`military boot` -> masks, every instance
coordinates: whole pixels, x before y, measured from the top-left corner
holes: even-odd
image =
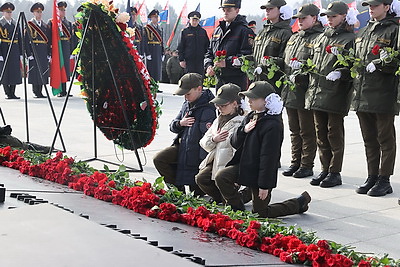
[[[393,192],[393,190],[390,184],[389,177],[391,176],[380,176],[379,175],[378,180],[374,186],[367,192],[367,195],[372,196],[383,196],[387,194],[389,194]]]
[[[368,177],[363,185],[359,186],[356,190],[357,193],[360,194],[367,194],[367,193],[376,183],[378,179],[378,175],[368,175]]]

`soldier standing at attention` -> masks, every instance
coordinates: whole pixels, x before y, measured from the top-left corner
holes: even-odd
[[[71,39],[74,34],[73,31],[73,27],[71,22],[67,20],[66,16],[66,12],[67,4],[64,0],[57,3],[59,11],[60,18],[62,23],[62,34],[61,38],[62,50],[67,79],[69,82],[70,78],[70,59],[74,57],[71,54],[74,49],[72,39]],[[65,97],[67,94],[66,87],[66,83],[62,83],[62,92],[57,96],[61,97]],[[52,22],[50,19],[49,24],[50,27],[49,32],[51,33]]]
[[[245,55],[250,55],[252,52],[252,48],[254,40],[254,33],[247,25],[246,17],[239,14],[241,4],[241,0],[221,0],[221,8],[223,12],[223,19],[214,31],[210,43],[207,53],[206,52],[204,63],[207,75],[212,76],[216,75],[218,80],[217,82],[216,89],[229,82],[238,85],[241,89],[243,91],[247,89],[247,75],[238,68],[232,65],[235,57],[239,57]],[[217,51],[222,51],[226,50],[226,59],[215,62],[214,61]],[[221,71],[215,72],[215,67],[216,67]]]
[[[389,56],[384,48],[391,48],[398,52],[399,42],[399,29],[398,14],[391,9],[392,0],[368,0],[362,2],[362,6],[368,6],[371,18],[366,27],[360,30],[355,40],[356,56],[364,60],[367,66],[361,70],[354,81],[354,89],[352,106],[358,117],[365,148],[368,176],[365,183],[357,188],[356,192],[360,194],[366,194],[370,196],[383,196],[393,192],[390,182],[390,177],[394,171],[396,152],[396,135],[394,123],[395,116],[399,114],[398,95],[399,78],[395,74],[398,68],[397,61],[386,63],[385,59]],[[374,53],[371,49],[377,45],[379,51]]]
[[[13,34],[16,27],[15,21],[12,18],[12,13],[15,7],[12,3],[6,2],[0,7],[0,11],[3,11],[3,16],[0,20],[0,32],[1,36],[0,49],[0,75],[4,67],[6,67],[2,78],[0,82],[3,86],[7,99],[21,99],[15,95],[15,89],[17,84],[21,84],[22,80],[20,66],[20,58],[22,58],[22,49],[20,39],[20,32],[18,29],[16,32],[14,41],[11,43]],[[6,62],[5,62],[10,45],[12,46],[10,52],[7,64],[7,66],[4,66]]]
[[[143,47],[141,43],[142,42],[143,34],[143,26],[138,23],[137,22],[137,15],[138,11],[136,7],[131,7],[131,11],[132,27],[133,28],[135,32],[134,39],[134,44],[140,56],[143,56],[144,52],[143,51]]]
[[[161,73],[162,57],[164,49],[163,44],[162,33],[160,28],[158,25],[159,15],[159,11],[154,9],[150,12],[148,16],[152,21],[144,27],[143,43],[146,60],[146,65],[150,75],[155,81],[159,82],[161,79]]]
[[[282,88],[278,88],[274,83],[282,76],[277,73],[270,79],[267,78],[266,72],[266,67],[261,65],[265,56],[272,57],[275,62],[283,71],[283,55],[287,42],[292,34],[290,23],[293,13],[292,9],[288,6],[284,0],[268,0],[266,4],[261,6],[260,9],[265,9],[267,20],[262,29],[255,38],[253,53],[255,63],[259,66],[256,79],[267,81],[275,88],[276,93],[280,95]]]
[[[180,64],[182,68],[184,68],[186,73],[199,73],[200,75],[204,75],[204,56],[209,46],[209,40],[206,32],[199,24],[200,19],[202,15],[197,11],[193,11],[188,14],[189,22],[190,23],[188,27],[182,30],[180,42],[178,46]]]
[[[301,74],[294,77],[295,89],[289,87],[291,86],[285,86],[282,91],[282,99],[287,112],[291,141],[291,150],[292,158],[290,167],[282,173],[285,176],[292,176],[296,178],[302,178],[312,176],[314,163],[317,147],[313,111],[304,109],[305,99],[305,93],[309,86],[309,74]],[[324,31],[322,24],[318,19],[319,8],[313,4],[308,4],[301,6],[298,12],[293,18],[298,18],[300,31],[292,35],[287,43],[284,54],[285,72],[290,75],[300,68],[302,64],[306,63],[307,59],[311,57],[312,48],[313,46],[312,41],[320,34]],[[298,58],[295,60],[291,59]]]
[[[33,5],[30,10],[34,16],[28,23],[28,30],[32,40],[31,42],[27,35],[25,39],[26,43],[26,52],[28,57],[29,63],[29,70],[28,83],[32,85],[32,89],[34,94],[36,98],[46,98],[42,93],[42,88],[43,84],[48,84],[49,74],[49,61],[50,57],[49,34],[49,28],[47,24],[42,20],[42,13],[44,9],[43,4],[38,2]],[[35,47],[36,55],[36,59],[33,51],[33,47]],[[42,75],[40,75],[38,67],[39,64]],[[42,80],[41,76],[44,78]]]

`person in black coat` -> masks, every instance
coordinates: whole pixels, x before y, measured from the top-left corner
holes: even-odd
[[[134,44],[140,56],[143,56],[144,53],[143,48],[142,42],[143,36],[143,26],[138,23],[137,22],[137,15],[138,11],[136,7],[131,7],[131,12],[132,28],[133,28],[135,32],[134,39]]]
[[[209,39],[206,32],[199,24],[201,15],[198,11],[193,11],[188,14],[189,22],[189,26],[181,31],[181,37],[178,46],[180,66],[184,68],[186,73],[198,73],[204,76],[204,56],[209,46]]]
[[[277,186],[277,179],[278,167],[281,154],[281,148],[283,131],[281,113],[283,108],[283,104],[280,98],[275,92],[274,88],[267,81],[259,81],[250,84],[248,91],[239,93],[240,96],[246,96],[249,100],[250,106],[252,110],[244,119],[242,123],[233,134],[231,138],[231,145],[237,149],[231,161],[227,163],[227,167],[217,173],[215,180],[216,184],[227,203],[235,210],[244,210],[244,205],[236,189],[235,183],[250,187],[252,192],[253,212],[258,213],[260,217],[269,217],[271,218],[294,214],[302,213],[308,210],[308,203],[312,200],[307,192],[303,192],[301,196],[297,198],[290,199],[284,202],[269,205],[271,198],[271,190]]]
[[[216,89],[229,82],[234,83],[240,87],[243,92],[247,87],[247,75],[238,68],[232,66],[234,57],[238,57],[252,54],[252,48],[254,41],[254,33],[247,25],[246,17],[239,14],[241,4],[241,0],[223,0],[220,7],[224,13],[223,19],[214,31],[210,41],[210,45],[206,54],[204,62],[207,76],[213,76],[216,74],[218,81],[216,87]],[[215,62],[214,61],[217,51],[222,51],[226,50],[226,59]],[[219,68],[221,72],[215,71],[215,67]]]
[[[151,19],[151,22],[144,27],[143,41],[144,53],[145,53],[146,65],[150,75],[155,81],[159,82],[161,79],[161,72],[162,58],[164,49],[163,45],[162,32],[159,26],[158,27],[159,11],[157,10],[152,10],[147,17]]]
[[[51,51],[50,53],[49,29],[48,25],[42,20],[42,13],[44,9],[43,4],[39,3],[35,3],[30,10],[34,16],[28,23],[28,27],[26,31],[26,35],[25,39],[26,45],[26,53],[28,57],[29,64],[28,81],[29,84],[32,84],[32,89],[34,94],[36,98],[46,98],[42,93],[42,87],[44,84],[48,84],[49,76],[49,62]],[[36,53],[36,58],[33,50],[33,46]],[[28,32],[31,38],[28,37]],[[40,68],[40,73],[39,71],[38,64]]]
[[[67,20],[66,16],[66,12],[67,4],[64,0],[57,3],[59,11],[60,18],[62,22],[62,30],[63,30],[61,38],[62,51],[63,55],[64,63],[67,79],[69,82],[70,78],[70,59],[74,57],[71,55],[75,47],[73,47],[74,42],[72,41],[72,37],[74,34],[73,30],[73,26],[71,22]],[[61,97],[65,97],[67,93],[66,88],[66,83],[62,83],[62,92],[57,96]],[[52,20],[49,20],[49,32],[51,33],[52,24]]]
[[[210,102],[214,97],[210,90],[202,90],[202,75],[195,73],[187,73],[179,81],[179,88],[174,94],[185,96],[185,100],[179,113],[172,121],[170,125],[170,131],[177,134],[172,146],[168,147],[157,153],[153,160],[154,164],[160,175],[164,177],[165,182],[177,186],[180,190],[184,191],[184,185],[189,185],[191,191],[195,191],[195,195],[204,195],[195,182],[195,176],[199,171],[199,166],[201,162],[206,156],[207,152],[199,146],[199,142],[216,117],[215,106]]]
[[[3,86],[7,99],[21,99],[15,95],[15,91],[16,85],[22,83],[22,79],[20,65],[20,59],[22,56],[22,46],[20,36],[20,32],[21,31],[17,30],[13,43],[11,43],[13,34],[16,27],[16,23],[12,18],[12,13],[15,7],[12,3],[6,2],[0,7],[0,11],[3,11],[3,16],[0,20],[0,35],[0,75],[2,72],[3,74],[0,82]],[[7,63],[6,61],[7,54],[11,44],[11,49],[8,58]],[[4,74],[3,71],[3,67],[7,67],[4,70]]]

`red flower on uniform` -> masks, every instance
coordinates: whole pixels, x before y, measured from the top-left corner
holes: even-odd
[[[329,45],[328,46],[327,45],[325,49],[326,51],[326,52],[330,54],[331,53],[332,53],[331,49],[332,47],[333,46]]]
[[[382,48],[378,45],[376,45],[372,48],[371,53],[374,55],[378,55],[379,54],[379,50]]]

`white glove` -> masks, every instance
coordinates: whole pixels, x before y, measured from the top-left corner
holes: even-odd
[[[21,54],[20,56],[20,61],[23,61],[23,57],[24,58]]]
[[[332,71],[326,76],[326,80],[333,81],[334,81],[338,80],[341,76],[341,72],[339,71]]]
[[[331,53],[336,56],[336,55],[340,54],[339,51],[339,49],[338,48],[333,46],[332,48],[331,46]]]
[[[28,60],[34,60],[34,57],[32,55],[28,57]]]
[[[243,65],[240,59],[238,58],[234,58],[232,65],[232,66],[237,67],[239,67]]]
[[[293,75],[293,74],[289,76],[289,80],[293,83],[295,83],[296,75]]]
[[[70,59],[74,59],[76,57],[74,55],[70,55]]]
[[[152,60],[152,56],[151,55],[147,55],[149,56],[146,56],[146,59],[150,61]]]
[[[297,70],[301,68],[302,63],[300,61],[296,60],[292,60],[289,62],[289,66],[294,70]]]
[[[383,60],[389,57],[389,55],[387,51],[383,49],[381,49],[380,52],[380,58],[383,62]]]
[[[0,56],[0,61],[4,61],[4,60],[3,56]]]
[[[254,74],[256,74],[260,75],[262,72],[262,68],[261,67],[257,67],[256,69],[255,67]]]
[[[370,73],[374,72],[376,69],[376,68],[375,64],[371,62],[372,63],[369,63],[366,67],[366,71]]]

